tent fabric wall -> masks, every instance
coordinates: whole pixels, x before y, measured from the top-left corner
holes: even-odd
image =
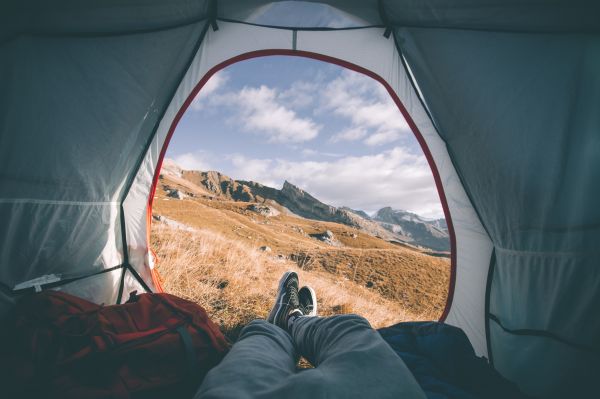
[[[104,32],[96,33],[71,31],[65,32],[2,34],[0,65],[0,168],[3,174],[0,189],[0,240],[3,244],[0,250],[0,282],[6,291],[36,283],[76,279],[129,263],[123,249],[122,200],[138,168],[146,143],[153,135],[155,127],[192,55],[204,24],[192,23],[171,29],[133,33]],[[97,296],[97,301],[108,302],[112,295],[112,285],[108,284],[105,293]],[[100,23],[90,15],[90,26]]]
[[[64,38],[68,36],[90,37],[113,36],[123,36],[131,34],[142,34],[168,30],[192,24],[206,19],[210,11],[210,0],[171,0],[167,3],[162,0],[140,0],[132,1],[106,0],[88,0],[84,2],[73,0],[55,0],[51,2],[43,0],[7,0],[2,3],[2,12],[0,16],[0,43],[8,41],[20,36],[38,36]]]
[[[482,0],[332,0],[301,2],[254,0],[143,0],[132,2],[108,0],[43,2],[36,1],[4,3],[0,8],[0,204],[0,315],[6,311],[24,287],[41,286],[68,291],[100,303],[115,303],[132,290],[154,289],[148,235],[152,185],[168,140],[190,97],[211,74],[228,63],[270,53],[304,55],[362,68],[384,83],[407,115],[431,159],[454,236],[453,261],[456,268],[446,321],[464,329],[478,354],[490,356],[498,370],[531,394],[552,397],[571,396],[574,388],[585,389],[600,376],[597,364],[600,320],[593,311],[600,305],[600,270],[596,267],[600,237],[600,208],[596,207],[600,177],[600,74],[600,6],[596,1]],[[281,17],[290,9],[302,11],[285,20]]]
[[[597,17],[598,3],[594,0],[505,0],[501,1],[493,0],[455,0],[451,1],[443,0],[382,0],[381,5],[384,13],[390,24],[397,27],[442,29],[456,29],[483,32],[487,31],[526,32],[600,32],[600,22]]]
[[[600,240],[600,210],[597,199],[600,194],[600,117],[598,110],[600,99],[600,34],[521,33],[409,28],[398,28],[394,34],[419,84],[440,134],[446,142],[463,183],[494,244],[496,256],[490,291],[491,347],[495,366],[506,376],[518,382],[526,391],[548,397],[565,397],[579,387],[584,393],[600,374],[599,367],[591,354],[600,355],[600,319],[597,314],[600,303],[600,274],[597,245]],[[543,364],[556,378],[549,379],[535,365]],[[507,355],[526,350],[527,356]]]

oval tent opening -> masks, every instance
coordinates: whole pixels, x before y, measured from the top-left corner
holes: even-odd
[[[255,318],[266,317],[277,280],[284,270],[296,270],[303,280],[318,288],[321,314],[357,313],[366,316],[374,327],[384,327],[401,321],[438,320],[445,309],[451,270],[451,240],[430,166],[410,127],[385,87],[370,77],[350,69],[305,57],[267,56],[234,63],[213,74],[193,100],[172,134],[158,177],[152,208],[151,240],[164,290],[195,300],[207,308],[233,340],[243,325]]]

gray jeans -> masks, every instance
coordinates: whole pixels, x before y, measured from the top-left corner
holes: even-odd
[[[369,324],[367,320],[357,315],[340,315],[326,318],[316,317],[299,317],[292,325],[291,334],[263,320],[254,320],[243,329],[238,341],[220,364],[208,373],[194,399],[205,398],[281,398],[285,399],[304,398],[316,399],[321,398],[426,398],[424,393],[402,360]],[[315,369],[297,370],[296,363],[299,355],[304,356],[314,365]]]

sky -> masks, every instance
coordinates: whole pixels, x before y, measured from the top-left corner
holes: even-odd
[[[306,58],[285,56],[270,56],[240,62],[221,70],[206,83],[180,121],[169,145],[167,155],[183,168],[191,170],[216,170],[235,179],[251,180],[280,189],[285,180],[303,189],[323,202],[336,206],[346,206],[372,214],[384,206],[411,211],[425,217],[440,218],[443,214],[430,168],[417,141],[400,112],[383,86],[371,78],[338,66]]]

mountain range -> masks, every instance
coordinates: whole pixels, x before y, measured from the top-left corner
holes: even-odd
[[[336,207],[323,203],[309,193],[289,182],[285,181],[281,189],[272,188],[253,181],[235,180],[217,171],[203,171],[185,170],[169,159],[165,159],[161,173],[190,183],[203,190],[202,195],[226,200],[261,203],[283,212],[314,220],[339,223],[350,226],[390,242],[418,246],[445,252],[450,250],[449,236],[445,219],[428,219],[406,211],[385,207],[379,210],[371,217],[366,212],[345,207]]]

